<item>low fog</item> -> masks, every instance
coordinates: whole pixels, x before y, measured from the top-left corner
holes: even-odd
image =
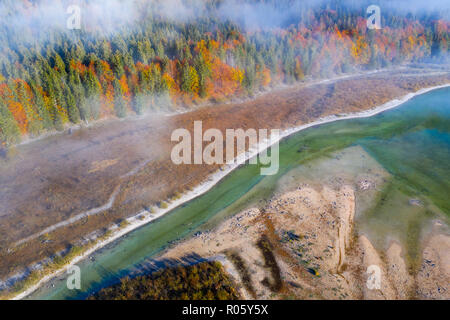
[[[360,1],[352,0],[339,1],[333,0],[289,0],[277,2],[277,8],[267,1],[257,1],[221,0],[213,1],[215,7],[210,6],[211,1],[197,0],[39,0],[25,2],[9,0],[0,4],[0,31],[6,27],[10,30],[18,31],[25,27],[32,28],[34,37],[38,31],[50,28],[65,30],[67,21],[70,16],[67,10],[72,4],[81,7],[81,14],[82,30],[93,31],[104,33],[113,33],[119,31],[123,26],[131,27],[141,18],[146,16],[150,18],[154,16],[171,21],[184,23],[194,19],[209,16],[234,22],[245,28],[262,28],[285,27],[294,22],[309,9],[319,6],[333,10],[336,3],[343,3],[363,13],[370,3],[379,5],[382,13],[394,14],[398,12],[404,14],[408,13],[420,16],[429,15],[448,20],[450,16],[450,2],[445,0],[431,0],[427,1],[415,0],[401,0],[397,1],[375,0]],[[19,9],[14,12],[6,9],[13,6]]]

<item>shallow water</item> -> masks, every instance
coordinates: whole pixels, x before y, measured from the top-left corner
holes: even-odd
[[[398,107],[370,118],[345,120],[314,127],[300,132],[284,140],[280,145],[280,169],[277,175],[264,177],[259,175],[259,166],[247,165],[235,170],[207,193],[172,211],[161,218],[133,232],[104,248],[92,256],[96,261],[87,260],[79,264],[81,268],[82,290],[67,290],[64,277],[47,284],[29,298],[62,299],[83,298],[92,291],[118,281],[118,277],[135,272],[174,241],[187,237],[197,231],[213,227],[225,218],[249,206],[261,204],[275,192],[279,192],[281,183],[293,175],[296,181],[321,176],[325,178],[329,175],[324,168],[314,164],[352,146],[358,146],[364,150],[359,155],[368,154],[367,161],[362,160],[362,165],[369,173],[378,165],[388,172],[387,177],[369,202],[359,201],[358,228],[372,239],[379,248],[385,246],[387,239],[395,238],[408,246],[408,254],[411,261],[416,258],[418,241],[421,231],[429,219],[439,216],[443,219],[450,217],[450,202],[446,199],[450,193],[450,88],[444,88],[418,96]],[[341,172],[340,166],[349,166],[348,161],[337,165],[331,172]],[[411,206],[409,199],[420,199],[421,206]],[[354,175],[355,181],[360,176]]]

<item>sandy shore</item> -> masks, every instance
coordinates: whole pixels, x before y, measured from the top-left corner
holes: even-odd
[[[417,284],[416,289],[417,297],[421,299],[439,299],[450,300],[450,238],[448,235],[450,228],[440,221],[435,221],[432,230],[424,241],[424,245],[422,262],[417,277]]]
[[[289,283],[306,288],[308,292],[312,292],[315,285],[315,276],[308,274],[299,259],[306,261],[322,255],[327,248],[333,248],[329,257],[320,269],[311,261],[309,267],[318,270],[326,269],[336,273],[345,260],[345,251],[349,248],[355,201],[353,191],[349,186],[345,186],[338,190],[325,187],[321,190],[317,190],[307,185],[301,185],[297,190],[289,192],[277,198],[272,199],[264,209],[253,208],[240,213],[227,220],[216,229],[183,242],[166,252],[161,259],[178,259],[190,253],[195,253],[201,256],[213,256],[226,252],[233,252],[241,257],[247,267],[252,279],[252,286],[255,292],[253,298],[264,299],[274,298],[274,292],[263,284],[269,273],[260,248],[257,244],[263,235],[267,235],[273,246],[281,272],[281,276],[287,285],[280,291],[284,294],[292,293]],[[253,296],[249,291],[241,287],[246,297]],[[305,245],[312,242],[316,244],[307,249]],[[299,249],[298,243],[304,243],[304,250]],[[331,225],[334,232],[327,227]],[[297,291],[298,296],[303,296]],[[284,244],[279,245],[280,241]]]
[[[400,243],[392,241],[386,250],[377,249],[365,234],[359,234],[354,225],[355,205],[355,186],[345,184],[338,188],[324,185],[313,187],[307,184],[300,184],[296,189],[273,197],[265,207],[248,209],[228,219],[215,228],[179,243],[165,252],[157,260],[183,261],[184,257],[194,254],[206,258],[212,258],[223,255],[227,256],[226,265],[235,264],[231,270],[242,296],[248,299],[340,299],[389,300],[414,298],[425,299],[449,299],[450,267],[450,238],[447,226],[439,221],[434,222],[433,230],[424,238],[420,271],[412,272],[405,261],[404,249]],[[278,276],[282,283],[278,289],[266,284],[275,281],[274,272],[267,264],[259,243],[263,237],[270,239],[272,252],[276,260]],[[232,256],[237,255],[242,263],[237,266]],[[250,279],[250,284],[243,278],[246,273]],[[377,276],[380,282],[372,282],[373,276]]]
[[[37,283],[14,297],[14,299],[21,299],[32,293],[47,281],[64,272],[71,266],[86,258],[94,252],[128,233],[158,218],[182,204],[187,202],[203,194],[209,190],[223,178],[235,169],[244,163],[249,159],[288,136],[299,131],[318,125],[341,120],[370,117],[379,113],[396,107],[416,96],[437,89],[450,86],[449,84],[421,89],[416,92],[408,94],[399,99],[396,99],[377,107],[367,111],[323,118],[308,124],[285,130],[281,134],[278,138],[272,137],[270,141],[265,141],[258,145],[252,147],[249,151],[239,155],[234,163],[226,166],[221,170],[210,176],[206,180],[191,191],[186,193],[180,198],[169,203],[168,207],[164,209],[159,209],[153,214],[143,211],[139,212],[133,217],[128,219],[129,225],[116,231],[108,238],[99,242],[90,248],[81,255],[76,257],[66,266],[44,277]]]

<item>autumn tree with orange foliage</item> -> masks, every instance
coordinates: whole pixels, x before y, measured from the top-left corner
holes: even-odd
[[[320,5],[308,8],[290,20],[291,24],[266,28],[247,30],[237,21],[222,21],[214,15],[218,3],[207,0],[212,16],[186,23],[168,20],[162,16],[148,16],[143,3],[142,18],[134,28],[127,28],[116,34],[73,33],[68,36],[64,30],[34,29],[30,30],[4,26],[0,35],[0,94],[2,109],[0,114],[1,140],[3,145],[13,143],[18,135],[36,136],[48,130],[62,130],[71,123],[86,122],[108,117],[123,117],[130,114],[142,114],[153,111],[163,112],[192,107],[198,103],[221,102],[236,96],[252,95],[255,90],[263,90],[277,83],[291,83],[311,78],[323,78],[362,69],[375,69],[401,63],[433,60],[439,62],[448,61],[449,22],[437,16],[433,19],[395,12],[385,12],[382,30],[367,30],[366,19],[361,16],[361,8],[351,8],[337,2],[326,6]],[[289,2],[266,0],[265,4],[281,12],[290,12]],[[34,35],[49,38],[44,48],[38,41],[26,43],[20,32],[27,34],[32,31]],[[16,6],[15,2],[9,2],[8,6]]]

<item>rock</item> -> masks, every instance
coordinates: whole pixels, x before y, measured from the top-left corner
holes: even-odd
[[[358,182],[358,188],[361,190],[368,190],[374,188],[375,186],[374,182],[373,182],[369,180],[365,179]]]
[[[408,201],[410,205],[419,206],[423,206],[423,204],[421,200],[417,199],[411,199]]]

